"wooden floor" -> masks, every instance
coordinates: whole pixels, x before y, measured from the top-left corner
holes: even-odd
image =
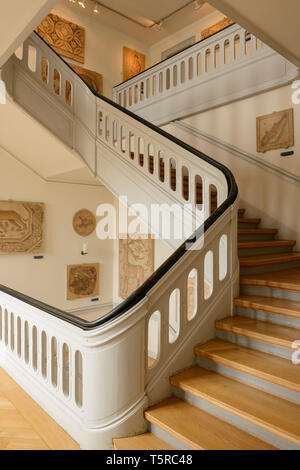
[[[0,450],[79,450],[79,445],[37,404],[4,370],[0,368]]]

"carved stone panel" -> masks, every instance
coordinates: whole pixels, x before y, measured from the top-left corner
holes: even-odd
[[[39,35],[59,54],[62,56],[70,58],[80,63],[84,63],[85,55],[85,29],[65,19],[51,13],[39,24],[36,30]]]
[[[119,296],[124,299],[134,292],[137,288],[141,286],[153,272],[154,268],[154,242],[150,237],[147,239],[133,239],[129,238],[124,240],[120,239],[119,242]]]
[[[123,80],[125,81],[144,71],[146,64],[146,59],[145,55],[129,48],[123,46]]]
[[[95,264],[91,264],[71,265],[67,266],[67,300],[71,300],[89,297],[99,296],[99,264],[97,263]]]
[[[284,149],[294,146],[294,125],[293,108],[291,108],[286,110],[258,117],[257,118],[257,152],[265,152],[269,150]]]
[[[0,201],[0,253],[41,252],[43,243],[44,204],[42,203],[23,202],[11,201]]]

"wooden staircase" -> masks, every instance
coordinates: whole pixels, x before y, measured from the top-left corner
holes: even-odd
[[[195,347],[195,359],[196,365],[170,378],[173,396],[145,411],[145,417],[149,424],[149,433],[130,438],[113,440],[115,448],[122,450],[145,449],[151,450],[164,449],[249,450],[300,449],[300,366],[292,362],[292,355],[300,345],[300,253],[294,251],[295,241],[275,239],[277,229],[260,228],[261,219],[255,218],[245,218],[245,210],[240,209],[238,223],[238,244],[241,272],[240,280],[241,290],[240,296],[235,299],[236,315],[216,321],[216,338]]]

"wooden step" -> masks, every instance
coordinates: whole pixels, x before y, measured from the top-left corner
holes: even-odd
[[[224,410],[265,429],[266,431],[270,432],[298,445],[300,445],[300,409],[299,405],[293,403],[249,386],[211,371],[206,370],[199,367],[194,367],[183,372],[171,378],[171,384],[183,390]]]
[[[149,432],[147,433],[136,436],[127,438],[113,439],[114,447],[115,450],[127,451],[138,450],[174,450],[174,448],[153,434]]]
[[[216,327],[217,329],[235,334],[255,340],[270,344],[284,348],[293,350],[293,343],[300,339],[300,331],[295,328],[288,327],[241,316],[237,316],[233,317],[229,317],[216,322]]]
[[[197,450],[252,450],[259,449],[270,450],[274,448],[254,437],[219,419],[177,398],[173,397],[165,400],[161,403],[151,408],[145,412],[146,419],[155,425],[159,427],[192,449]]]
[[[259,218],[249,218],[241,217],[243,218],[238,218],[238,223],[241,224],[250,224],[257,225],[261,223],[261,219]]]
[[[248,228],[249,229],[238,229],[238,235],[275,235],[278,233],[278,229],[260,228],[253,229]]]
[[[238,215],[241,216],[243,216],[245,213],[245,209],[239,209],[238,211]]]
[[[276,314],[289,317],[296,318],[300,318],[300,302],[284,299],[269,297],[249,295],[244,295],[239,297],[234,300],[236,306],[239,307],[255,310],[266,312],[272,314]]]
[[[260,241],[247,241],[239,242],[238,245],[238,249],[249,249],[264,248],[287,247],[291,247],[295,246],[296,242],[297,241],[287,240],[262,240]]]
[[[277,264],[281,264],[300,261],[300,252],[289,252],[287,253],[281,253],[262,255],[253,256],[245,257],[240,257],[239,259],[241,267],[248,267],[261,266]]]
[[[240,280],[240,284],[243,285],[265,287],[267,287],[288,290],[300,292],[300,268],[293,268],[293,269],[264,273],[249,275],[245,275],[241,276]]]
[[[242,372],[259,378],[300,393],[300,378],[299,367],[288,360],[262,352],[243,347],[238,345],[217,339],[214,339],[203,345],[200,345],[195,348],[195,355],[206,358],[215,362]]]

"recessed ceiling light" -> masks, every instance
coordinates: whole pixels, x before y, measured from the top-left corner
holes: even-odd
[[[99,13],[99,7],[97,1],[95,1],[95,5],[93,11],[96,15],[97,14]]]
[[[81,0],[79,1],[78,2],[79,6],[83,7],[81,8],[86,8],[85,0]]]
[[[194,5],[194,10],[198,10],[199,9],[203,6],[203,2],[198,3],[200,2],[197,0],[195,0]]]

